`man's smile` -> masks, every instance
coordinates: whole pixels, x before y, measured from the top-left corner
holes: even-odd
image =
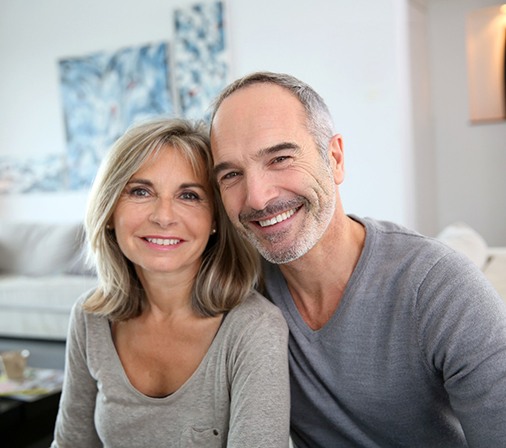
[[[286,220],[287,219],[294,215],[297,210],[296,208],[289,210],[275,216],[271,218],[264,220],[259,220],[258,222],[261,227],[268,227]]]

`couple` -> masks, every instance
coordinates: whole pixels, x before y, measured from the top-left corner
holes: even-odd
[[[53,446],[183,447],[287,447],[289,433],[298,448],[371,447],[429,447],[506,446],[506,305],[471,262],[440,243],[396,225],[344,214],[338,191],[344,177],[342,137],[335,134],[328,109],[320,96],[304,83],[288,75],[256,72],[233,83],[216,100],[208,142],[207,130],[180,120],[157,121],[135,127],[118,141],[103,164],[91,192],[86,221],[87,238],[99,273],[100,287],[74,306],[68,340],[65,382]],[[237,237],[234,226],[250,243]],[[256,287],[271,301],[253,291]]]

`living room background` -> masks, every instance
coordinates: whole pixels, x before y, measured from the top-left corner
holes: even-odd
[[[506,199],[506,123],[472,126],[468,118],[465,42],[465,19],[469,11],[498,3],[488,0],[377,0],[294,2],[290,0],[269,1],[227,0],[225,4],[231,56],[231,79],[258,69],[288,72],[308,82],[326,99],[333,114],[337,131],[344,136],[347,176],[342,191],[345,207],[351,213],[396,221],[433,235],[450,222],[460,220],[472,225],[493,245],[505,245]],[[95,0],[76,2],[60,0],[3,0],[0,6],[0,58],[3,68],[0,72],[0,154],[20,154],[33,155],[66,150],[57,61],[63,57],[144,44],[148,42],[171,41],[173,34],[172,12],[177,6],[198,3],[190,0],[164,0]],[[87,191],[65,191],[54,193],[0,195],[0,219],[70,222],[82,219]]]

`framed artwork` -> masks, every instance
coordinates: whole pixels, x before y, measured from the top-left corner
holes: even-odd
[[[173,47],[167,42],[152,43],[116,50],[63,58],[57,61],[66,141],[65,153],[58,155],[44,154],[39,157],[28,159],[13,155],[0,158],[0,194],[25,193],[36,191],[88,190],[105,154],[116,140],[135,122],[154,116],[179,116],[196,120],[208,120],[211,103],[229,81],[229,56],[225,23],[224,2],[199,3],[172,10],[172,18],[174,26]]]
[[[145,46],[126,48],[112,53],[102,52],[83,57],[64,59],[59,62],[61,81],[61,88],[67,143],[69,182],[69,189],[81,189],[89,187],[103,156],[117,138],[123,134],[135,121],[157,115],[174,113],[174,109],[170,91],[170,83],[168,57],[168,46],[165,42]]]
[[[227,49],[223,2],[196,4],[187,8],[176,10],[174,15],[175,25],[174,50],[175,66],[175,85],[182,115],[187,118],[194,119],[209,119],[209,109],[214,99],[228,83],[229,69],[229,57]]]
[[[67,177],[67,173],[64,155],[48,154],[48,155],[20,160],[12,157],[4,157],[0,158],[0,194],[13,193],[48,192],[53,192],[66,189]]]

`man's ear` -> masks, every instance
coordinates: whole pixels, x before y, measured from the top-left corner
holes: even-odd
[[[331,139],[329,143],[328,150],[328,154],[332,170],[334,174],[334,178],[336,185],[340,185],[344,180],[344,176],[345,172],[344,167],[344,149],[342,136],[339,134],[335,134]]]

